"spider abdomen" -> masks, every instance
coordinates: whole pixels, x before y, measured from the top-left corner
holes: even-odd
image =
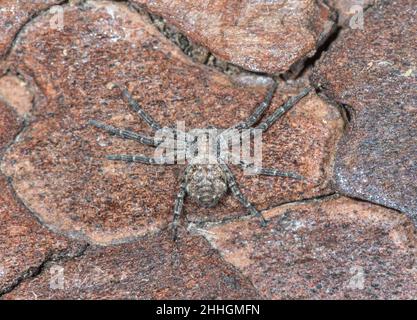
[[[215,207],[219,201],[227,191],[227,178],[219,165],[213,164],[208,165],[193,165],[187,173],[186,176],[186,191],[191,198],[202,207]]]

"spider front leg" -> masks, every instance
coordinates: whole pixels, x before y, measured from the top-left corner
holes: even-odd
[[[168,149],[182,149],[184,148],[183,144],[180,144],[176,141],[167,137],[165,138],[156,139],[152,137],[146,136],[132,131],[111,126],[96,120],[89,120],[88,123],[89,124],[110,134],[122,138],[122,139],[133,140],[142,144],[151,146],[155,147],[159,146],[163,142],[165,142],[164,146]]]
[[[127,89],[118,84],[113,84],[113,87],[117,87],[122,90],[122,94],[123,96],[127,101],[129,105],[139,116],[141,118],[155,131],[157,131],[161,129],[162,128],[160,124],[156,121],[148,114],[143,110],[138,101],[136,101]]]
[[[106,158],[109,160],[120,161],[129,162],[133,162],[147,164],[152,164],[167,165],[174,164],[174,160],[166,157],[161,157],[155,158],[145,156],[145,155],[138,154],[136,155],[108,155]]]
[[[228,185],[233,194],[244,207],[253,215],[261,219],[261,227],[265,227],[267,223],[267,221],[264,217],[253,205],[244,195],[241,191],[238,186],[235,178],[234,175],[228,166],[223,162],[221,166],[226,175],[227,179]]]
[[[307,88],[303,90],[302,89],[301,93],[296,96],[291,98],[285,103],[280,107],[274,111],[272,115],[269,116],[266,120],[262,122],[254,128],[262,130],[264,132],[266,131],[280,118],[289,110],[294,106],[313,89]]]
[[[242,129],[246,129],[252,127],[261,117],[265,111],[270,105],[273,97],[278,86],[277,82],[275,80],[273,84],[274,85],[272,85],[264,99],[250,116],[244,121],[238,124],[233,128],[235,128],[239,130]]]
[[[158,144],[155,140],[154,138],[139,134],[132,131],[127,130],[114,127],[95,120],[89,120],[88,123],[89,124],[106,132],[112,135],[114,135],[124,139],[128,139],[136,141],[143,144],[153,146],[157,146]]]

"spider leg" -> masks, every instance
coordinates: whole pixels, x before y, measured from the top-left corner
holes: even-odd
[[[159,130],[162,128],[159,123],[154,120],[151,116],[144,111],[140,105],[132,96],[126,88],[122,88],[119,84],[114,84],[114,86],[120,88],[122,91],[123,98],[124,97],[127,101],[130,106],[139,116],[141,118],[155,131]]]
[[[184,201],[186,194],[186,183],[184,180],[181,185],[175,201],[173,217],[172,229],[173,231],[173,240],[176,241],[178,237],[178,229],[179,219],[181,215],[183,209]]]
[[[261,117],[265,111],[270,105],[273,97],[278,86],[277,82],[275,80],[274,82],[270,89],[268,90],[267,94],[264,99],[257,107],[251,115],[244,121],[240,123],[235,126],[236,129],[246,129],[253,126]]]
[[[304,180],[306,179],[302,176],[297,174],[298,173],[280,171],[280,170],[273,168],[266,168],[252,167],[243,165],[239,165],[240,167],[245,168],[251,168],[256,175],[275,176],[293,178],[291,179]]]
[[[295,179],[300,180],[305,180],[306,178],[296,173],[290,172],[285,172],[274,168],[270,168],[256,167],[251,164],[250,164],[245,161],[240,159],[236,164],[243,169],[247,169],[250,168],[254,174],[258,175],[273,176],[286,177]],[[236,157],[231,153],[227,153],[231,158],[236,160]]]
[[[227,138],[232,129],[240,130],[247,129],[251,127],[256,123],[257,123],[264,113],[269,107],[272,101],[274,95],[278,86],[277,82],[275,80],[273,84],[268,91],[266,96],[265,96],[263,101],[259,104],[252,114],[245,120],[223,131],[221,134],[224,138]],[[235,146],[241,143],[240,138],[238,143],[229,143],[229,146]]]
[[[157,158],[153,158],[138,154],[139,155],[108,155],[106,158],[109,160],[119,161],[130,162],[134,162],[148,164],[169,165],[175,163],[171,163],[168,158],[164,157]]]
[[[261,226],[266,226],[267,222],[267,221],[264,217],[243,194],[239,188],[235,179],[234,175],[228,166],[223,162],[221,162],[221,166],[226,175],[227,179],[228,185],[233,194],[244,207],[253,215],[261,219]]]
[[[157,146],[159,143],[156,142],[154,138],[142,135],[128,130],[122,129],[117,128],[103,123],[95,120],[89,120],[89,124],[97,128],[101,129],[110,134],[115,135],[124,139],[128,139],[136,141],[143,144],[153,146]]]
[[[307,88],[303,90],[302,89],[301,93],[296,96],[291,98],[285,103],[280,107],[274,111],[272,115],[271,115],[264,121],[255,127],[255,129],[259,129],[263,131],[264,132],[268,130],[271,125],[272,125],[280,118],[290,109],[295,105],[312,90],[311,88]]]
[[[110,134],[115,135],[124,139],[128,139],[136,141],[143,144],[153,146],[155,147],[161,144],[163,141],[168,142],[165,146],[170,149],[177,149],[178,143],[175,146],[175,140],[168,139],[160,140],[160,141],[148,136],[147,136],[127,130],[114,127],[95,120],[89,120],[88,124],[92,125],[97,128],[101,129]]]

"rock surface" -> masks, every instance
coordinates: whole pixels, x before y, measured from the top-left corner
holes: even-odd
[[[153,149],[131,142],[112,137],[87,125],[88,119],[96,119],[118,127],[130,128],[138,132],[150,133],[149,128],[132,113],[121,98],[119,90],[111,90],[107,84],[111,82],[125,83],[150,114],[163,125],[174,125],[177,120],[185,121],[186,129],[214,126],[224,128],[246,118],[265,94],[265,87],[238,86],[223,74],[193,63],[139,15],[122,4],[106,2],[88,2],[81,6],[64,6],[65,24],[63,30],[48,30],[50,16],[46,14],[28,27],[19,40],[19,44],[11,53],[8,63],[25,75],[34,75],[34,81],[47,98],[47,103],[38,103],[33,113],[37,120],[33,122],[5,157],[2,168],[5,173],[12,178],[16,192],[42,221],[54,230],[95,243],[105,244],[129,241],[139,236],[165,228],[172,218],[173,203],[178,189],[182,168],[178,166],[165,167],[118,163],[106,160],[105,154],[130,154],[141,153],[152,155]],[[342,132],[343,122],[337,109],[312,93],[302,101],[280,123],[275,125],[265,134],[263,146],[264,165],[297,172],[310,179],[307,183],[284,178],[242,176],[240,169],[236,171],[244,192],[261,210],[284,202],[313,197],[330,193],[329,180],[335,146]],[[229,195],[215,208],[205,210],[187,201],[186,212],[192,221],[215,220],[247,214],[243,207]],[[290,96],[299,93],[297,89],[278,91],[270,112],[276,108]],[[83,50],[74,49],[74,43]]]
[[[401,0],[396,2],[383,1],[366,12],[365,17],[366,27],[364,31],[356,30],[346,30],[336,42],[318,65],[312,78],[317,86],[321,86],[327,96],[334,98],[337,102],[350,106],[352,113],[352,124],[348,133],[341,141],[336,162],[336,181],[338,189],[345,194],[374,202],[397,209],[408,214],[417,224],[417,146],[416,142],[417,130],[417,60],[415,38],[417,31],[417,23],[414,1]]]
[[[107,247],[90,247],[82,257],[76,258],[60,264],[51,264],[37,277],[24,282],[11,293],[4,296],[5,299],[255,299],[259,297],[250,282],[241,277],[232,267],[226,265],[216,251],[209,246],[205,240],[200,237],[190,237],[177,243],[165,235],[155,235],[136,243]],[[51,274],[55,274],[56,270],[63,270],[63,282],[56,281],[57,286],[51,289],[50,284]]]
[[[370,106],[381,108],[385,106],[389,107],[399,102],[412,105],[415,101],[416,71],[417,58],[415,54],[416,48],[414,39],[417,31],[414,1],[410,0],[399,0],[394,2],[390,1],[383,1],[366,11],[365,16],[366,26],[364,30],[357,30],[347,29],[342,31],[340,36],[326,53],[318,64],[312,79],[316,85],[324,89],[326,94],[343,104],[347,104],[357,110]]]
[[[339,11],[343,28],[317,65],[312,57],[304,69],[303,62],[329,34],[333,24],[329,9],[318,1],[210,1],[174,1],[176,11],[161,7],[164,1],[133,0],[136,10],[120,1],[0,1],[0,299],[258,299],[417,299],[416,229],[409,218],[389,208],[333,194],[338,190],[349,196],[379,203],[405,212],[416,221],[416,74],[415,19],[412,0],[379,1],[365,13],[363,30],[349,29],[349,8],[355,0],[329,0],[325,2]],[[308,178],[303,183],[289,179],[244,176],[239,168],[232,167],[245,194],[271,221],[261,229],[258,219],[247,216],[243,207],[228,194],[217,207],[205,210],[186,200],[179,242],[172,242],[168,226],[183,167],[179,166],[162,167],[109,162],[103,156],[116,153],[142,153],[153,156],[153,149],[108,135],[86,124],[90,118],[151,135],[151,130],[130,109],[110,83],[124,83],[147,112],[164,126],[184,121],[187,129],[212,125],[225,128],[247,117],[262,98],[273,79],[243,70],[237,66],[271,73],[291,71],[282,76],[269,113],[312,82],[323,92],[306,96],[263,136],[263,166],[296,172]],[[347,106],[350,125],[346,132],[340,109],[334,102]],[[154,16],[139,13],[137,5],[145,6]],[[177,30],[190,30],[185,39]],[[372,0],[356,0],[366,7]],[[51,12],[47,7],[63,2]],[[276,20],[282,32],[274,32]],[[208,49],[226,60],[215,58]]]
[[[17,77],[12,75],[6,75],[0,78],[0,99],[4,100],[8,105],[12,106],[18,115],[22,117],[27,117],[32,107],[33,95],[27,87],[26,83]]]
[[[293,64],[313,55],[321,42],[329,35],[333,25],[329,8],[320,1],[307,0],[271,1],[262,0],[258,1],[247,0],[235,2],[224,0],[214,1],[176,0],[132,0],[133,3],[143,6],[152,13],[163,17],[194,41],[207,47],[213,53],[220,58],[251,71],[263,72],[276,74],[288,71]]]
[[[0,294],[6,292],[15,286],[20,280],[33,275],[37,273],[41,265],[46,261],[73,255],[77,254],[82,248],[81,244],[74,243],[61,236],[54,235],[36,221],[30,212],[17,201],[4,176],[0,174],[0,284]]]
[[[47,261],[55,259],[74,255],[81,251],[84,244],[71,241],[62,236],[56,235],[52,233],[40,224],[34,217],[20,202],[16,197],[9,185],[6,177],[0,173],[0,291],[0,295],[10,290],[23,279],[31,276],[37,273],[41,265]],[[7,106],[0,99],[0,160],[5,147],[9,144],[22,128],[22,121],[11,108]]]
[[[17,133],[21,130],[22,126],[22,121],[13,109],[0,100],[0,158],[3,153],[4,149],[7,145],[7,144],[11,142]]]
[[[0,4],[0,58],[2,58],[7,52],[10,47],[11,43],[20,29],[34,16],[54,5],[64,2],[63,0],[39,0],[35,1],[13,0],[2,0]]]
[[[417,295],[416,231],[410,220],[392,210],[342,197],[301,204],[285,205],[267,212],[265,216],[270,220],[266,228],[260,227],[258,221],[253,218],[210,227],[204,230],[199,230],[221,254],[227,262],[232,264],[247,276],[264,299],[415,299]]]

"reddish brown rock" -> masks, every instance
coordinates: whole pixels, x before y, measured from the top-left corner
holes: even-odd
[[[237,267],[243,274],[249,278],[262,297],[268,299],[415,299],[417,295],[416,231],[410,220],[392,210],[374,205],[345,198],[329,198],[325,200],[296,205],[285,205],[267,212],[266,216],[270,221],[266,228],[260,227],[258,221],[253,218],[211,227],[205,230],[199,230],[220,252],[225,260]]]
[[[364,31],[346,30],[319,64],[313,76],[313,81],[324,89],[325,94],[332,97],[338,102],[349,105],[352,111],[352,124],[348,133],[341,141],[336,163],[336,180],[338,189],[344,194],[375,202],[405,212],[417,223],[417,145],[416,141],[417,131],[417,68],[415,37],[417,33],[417,23],[414,1],[403,0],[393,2],[383,1],[366,12],[365,19],[366,26]]]
[[[312,80],[318,86],[325,90],[325,93],[341,103],[349,105],[356,110],[369,106],[381,108],[385,106],[390,108],[399,102],[409,105],[415,104],[416,72],[417,58],[416,54],[415,36],[417,29],[415,10],[415,2],[411,0],[399,0],[394,2],[390,1],[383,1],[366,11],[364,18],[365,24],[365,30],[357,30],[347,29],[341,32],[340,36],[326,53],[316,67]]]
[[[159,0],[133,0],[132,2],[144,7],[152,13],[163,17],[194,41],[203,45],[220,58],[249,70],[254,71],[272,73],[282,73],[287,71],[293,64],[314,54],[320,42],[327,37],[331,30],[333,22],[330,18],[331,14],[328,7],[320,1],[307,0],[273,1],[232,1],[222,0],[213,2],[189,0],[185,1]]]
[[[25,82],[15,76],[11,75],[7,75],[0,78],[0,98],[4,100],[11,106],[15,109],[19,116],[24,117],[31,111],[32,105],[33,95],[28,88]]]
[[[1,155],[4,147],[9,143],[10,143],[20,130],[22,126],[22,121],[14,111],[10,107],[0,100],[0,155]]]
[[[25,75],[34,75],[33,83],[37,84],[49,103],[38,104],[33,113],[39,119],[32,123],[6,156],[2,168],[11,179],[17,193],[45,224],[68,235],[102,244],[122,242],[165,228],[172,218],[173,203],[178,189],[182,168],[178,166],[165,167],[118,163],[106,160],[104,155],[119,153],[153,155],[153,149],[108,135],[87,125],[88,119],[97,119],[116,126],[130,128],[138,132],[150,133],[149,127],[129,110],[117,89],[109,89],[108,82],[125,82],[147,112],[164,125],[174,125],[177,120],[184,120],[187,129],[214,126],[225,128],[247,117],[266,92],[265,87],[238,86],[223,74],[193,63],[139,15],[122,4],[103,2],[88,2],[81,6],[65,6],[65,25],[63,30],[49,30],[48,14],[30,25],[21,36],[19,44],[12,52],[8,63]],[[304,182],[281,178],[238,177],[244,192],[261,210],[284,202],[332,193],[328,185],[333,156],[333,150],[342,130],[343,123],[340,115],[336,109],[312,93],[264,136],[264,160],[267,165],[298,172],[311,180]],[[194,221],[223,219],[246,214],[244,208],[228,195],[216,208],[205,211],[186,200],[185,213]],[[271,111],[298,90],[287,89],[277,93]]]
[[[140,242],[107,247],[90,247],[82,256],[63,263],[48,265],[38,277],[24,282],[12,292],[4,296],[5,299],[255,299],[259,297],[250,282],[241,276],[231,267],[224,263],[216,251],[209,246],[205,240],[199,237],[191,236],[174,244],[170,236],[163,235],[156,235],[144,239]],[[51,275],[56,275],[56,270],[62,270],[64,277],[62,282],[56,281],[56,285],[51,289]]]
[[[77,254],[83,248],[82,244],[70,242],[63,237],[55,235],[39,224],[33,216],[19,202],[8,185],[5,177],[0,175],[0,252],[0,294],[8,291],[23,279],[37,273],[41,265],[46,261],[52,260]]]
[[[61,0],[47,0],[27,1],[5,0],[0,0],[0,59],[5,54],[10,47],[13,40],[20,29],[34,16],[56,4],[65,2]]]

